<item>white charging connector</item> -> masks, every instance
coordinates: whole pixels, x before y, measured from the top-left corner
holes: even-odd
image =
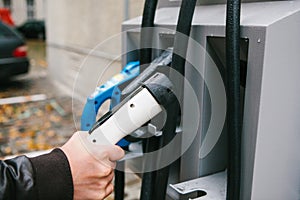
[[[88,139],[91,143],[98,144],[115,144],[123,138],[137,129],[149,121],[155,116],[162,111],[162,107],[148,90],[147,88],[144,88],[136,94],[130,99],[122,106],[110,117],[102,124],[94,130],[91,133],[88,137]]]

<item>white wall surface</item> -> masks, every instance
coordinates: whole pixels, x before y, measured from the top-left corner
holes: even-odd
[[[102,83],[121,70],[120,58],[114,59],[121,53],[121,37],[113,37],[120,33],[124,14],[124,0],[91,0],[87,1],[77,0],[48,0],[46,5],[47,45],[47,57],[50,75],[55,84],[69,94],[73,92],[75,80],[77,80],[77,85],[75,89],[75,96],[84,101],[88,95],[92,93],[98,84],[98,79]],[[129,9],[130,17],[134,17],[142,14],[143,0],[129,0]],[[99,46],[93,56],[87,56],[98,44]]]
[[[11,3],[11,14],[14,21],[16,25],[20,25],[21,24],[27,20],[27,5],[26,0],[12,0]],[[45,4],[46,0],[35,0],[35,18],[38,19],[45,19]],[[3,7],[3,2],[0,0],[0,7]]]
[[[45,17],[46,13],[45,15],[46,10],[45,3],[46,5],[46,0],[35,0],[36,11],[35,15],[36,13],[36,19],[45,19]]]
[[[27,20],[27,11],[26,0],[13,0],[12,2],[11,0],[12,13],[12,17],[16,25],[20,25],[22,23]]]

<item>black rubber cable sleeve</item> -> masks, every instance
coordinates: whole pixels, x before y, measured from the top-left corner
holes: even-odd
[[[174,47],[171,68],[174,69],[175,73],[179,73],[184,76],[185,61],[185,57],[187,52],[188,46],[188,42],[190,34],[192,21],[197,0],[183,0],[181,5],[174,41]],[[179,103],[172,103],[167,110],[167,120],[162,134],[163,140],[161,147],[169,143],[175,135],[177,123],[177,119],[180,112],[180,108]],[[153,199],[158,200],[164,200],[166,196],[166,193],[168,182],[170,165],[163,168],[157,171],[155,189],[155,195]],[[170,79],[174,85],[175,91],[180,101],[182,100],[183,90],[183,79],[178,80],[178,79],[171,69],[169,76]],[[161,152],[167,154],[172,152]],[[160,157],[164,158],[167,156],[162,156]],[[177,54],[180,52],[180,55]]]
[[[146,0],[144,6],[141,28],[140,43],[140,51],[139,49],[140,57],[140,72],[142,73],[151,62],[152,60],[152,48],[150,48],[153,40],[153,31],[150,27],[154,27],[154,22],[156,9],[158,0]],[[156,178],[156,172],[155,171],[151,172],[147,172],[143,173],[143,176],[140,196],[140,200],[153,200],[152,195],[154,192],[154,186]],[[145,154],[151,152],[158,149],[159,143],[159,139],[151,137],[143,141],[144,150]],[[148,162],[155,162],[152,160],[145,160],[143,165],[148,165]]]
[[[152,171],[148,172],[144,172],[142,178],[142,184],[140,196],[140,200],[153,200],[154,188],[156,177],[156,171]],[[148,153],[155,151],[156,151],[159,146],[160,138],[154,137],[153,137],[146,140],[145,141],[145,152]],[[149,159],[145,159],[143,164],[146,166],[153,165],[154,162],[156,162],[156,160],[152,160],[150,157]]]
[[[123,161],[117,163],[117,170],[116,168],[114,172],[115,172],[114,191],[114,199],[117,200],[124,200],[124,196],[125,178],[125,172],[124,174],[125,166],[125,162]]]
[[[227,92],[227,102],[228,138],[228,171],[227,194],[227,200],[240,200],[240,195],[241,151],[241,139],[240,96],[240,7],[241,5],[240,0],[228,0],[227,3],[226,30],[226,66],[227,70],[226,74]]]
[[[149,27],[154,27],[155,12],[156,10],[158,0],[146,0],[144,6],[142,21],[141,27],[140,46],[140,61],[141,65],[140,70],[142,72],[152,60],[152,49],[150,48],[153,40],[153,30]]]
[[[188,41],[190,34],[192,21],[196,4],[197,0],[184,0],[186,1],[182,1],[177,25],[176,32],[174,40],[174,47],[172,59],[172,68],[184,76],[185,58],[179,55],[186,56],[187,51],[188,47]]]

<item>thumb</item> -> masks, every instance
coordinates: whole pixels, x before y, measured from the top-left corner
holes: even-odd
[[[108,155],[108,159],[113,162],[117,161],[118,160],[119,160],[124,157],[125,153],[123,149],[116,145],[110,145],[112,146],[108,146],[108,150],[107,151]]]

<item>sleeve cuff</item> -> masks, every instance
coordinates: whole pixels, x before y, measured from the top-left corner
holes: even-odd
[[[30,158],[36,175],[36,186],[38,193],[39,199],[44,200],[54,200],[52,199],[61,200],[73,200],[73,184],[71,170],[66,156],[61,149],[55,149],[48,154],[42,155],[34,158]]]

